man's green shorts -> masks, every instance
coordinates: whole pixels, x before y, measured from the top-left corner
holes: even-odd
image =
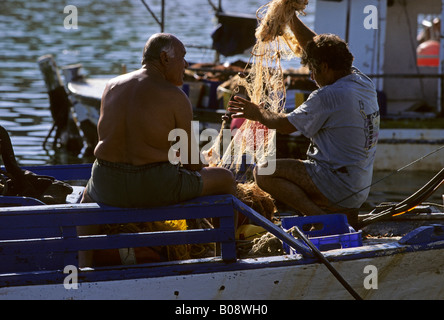
[[[136,166],[120,163],[113,163],[97,159],[93,164],[91,178],[87,185],[87,191],[89,196],[96,202],[118,207],[143,207],[162,206],[174,204],[197,197],[201,194],[203,184],[201,176],[198,172],[187,170],[178,165],[174,165],[168,162],[157,163],[140,166]]]

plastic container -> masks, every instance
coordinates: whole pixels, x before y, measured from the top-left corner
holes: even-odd
[[[259,226],[248,224],[247,225],[243,225],[238,228],[235,235],[236,236],[236,240],[252,240],[260,237],[264,235],[267,231],[263,228]]]
[[[362,246],[362,232],[356,232],[338,235],[334,235],[321,237],[309,238],[310,241],[321,251],[326,251],[338,249],[357,247]],[[287,254],[294,254],[298,253],[296,250],[285,244],[284,243],[283,247]]]
[[[288,230],[295,226],[297,226],[320,251],[325,251],[344,248],[358,247],[362,245],[362,231],[356,232],[348,223],[346,215],[340,214],[332,214],[330,215],[299,217],[290,217],[282,219],[282,226],[284,230]],[[284,242],[283,247],[286,253],[291,254],[299,253]]]
[[[296,226],[308,236],[311,237],[315,237],[338,234],[349,233],[351,228],[348,223],[347,216],[343,214],[330,214],[328,215],[313,216],[299,217],[288,217],[282,219],[282,227],[286,230],[290,229],[291,227]],[[314,229],[310,229],[313,227],[314,225]]]
[[[440,58],[440,42],[433,40],[428,40],[419,45],[417,49],[417,65],[424,67],[438,67]]]

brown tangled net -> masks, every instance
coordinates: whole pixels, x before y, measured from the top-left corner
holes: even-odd
[[[275,205],[274,200],[270,195],[262,190],[253,182],[248,182],[246,183],[238,184],[237,186],[236,197],[240,199],[244,203],[269,220],[273,220],[272,219],[277,210]]]
[[[293,35],[288,29],[288,25],[296,11],[305,15],[304,10],[308,4],[308,0],[274,0],[258,9],[257,14],[260,24],[256,32],[256,37],[259,42],[267,43],[281,37],[286,41],[288,46],[297,54],[301,54],[301,49]]]
[[[239,88],[243,88],[247,97],[254,103],[275,112],[281,113],[285,107],[286,93],[284,75],[281,63],[282,59],[290,59],[301,55],[302,49],[290,29],[289,23],[295,14],[305,14],[304,10],[308,4],[308,0],[273,0],[258,9],[256,14],[258,19],[259,25],[255,32],[257,41],[252,51],[248,66],[250,66],[249,72],[245,71],[238,79],[237,89],[233,90],[233,96],[239,93]],[[242,163],[249,160],[248,164],[265,162],[276,154],[275,137],[275,131],[269,129],[257,122],[246,120],[237,132],[224,152],[220,152],[221,148],[226,145],[222,130],[212,147],[206,154],[208,163],[212,166],[222,166],[238,171]],[[226,127],[224,121],[222,128]]]
[[[113,234],[126,233],[157,232],[158,231],[170,231],[187,230],[187,224],[186,220],[170,220],[168,221],[145,222],[137,223],[117,224],[107,225],[103,225],[101,229],[101,233],[111,235]],[[191,259],[191,249],[192,249],[190,245],[173,245],[164,247],[168,261],[178,260]],[[157,251],[160,251],[161,247],[151,247]]]

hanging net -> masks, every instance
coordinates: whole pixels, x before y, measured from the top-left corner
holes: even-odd
[[[286,98],[285,80],[281,62],[284,59],[288,60],[301,55],[302,49],[289,27],[289,23],[295,14],[305,14],[304,10],[308,4],[308,0],[274,0],[257,9],[258,27],[256,31],[256,43],[252,50],[250,60],[244,72],[239,75],[237,87],[233,92],[232,96],[239,94],[239,88],[243,89],[247,98],[257,105],[278,113],[283,112]],[[205,153],[206,159],[210,166],[221,166],[231,169],[238,173],[244,171],[248,164],[259,163],[264,163],[276,154],[275,131],[267,128],[258,122],[246,120],[233,137],[223,129],[211,148]],[[223,121],[222,128],[224,128],[227,120]]]

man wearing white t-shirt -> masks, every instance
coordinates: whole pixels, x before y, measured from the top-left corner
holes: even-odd
[[[229,111],[234,113],[233,118],[245,118],[262,123],[269,128],[284,134],[288,134],[298,131],[311,140],[311,144],[307,152],[307,160],[289,159],[276,159],[276,172],[271,175],[255,175],[257,184],[276,199],[307,215],[317,215],[329,213],[346,213],[351,225],[357,224],[358,210],[367,198],[372,179],[373,167],[379,131],[380,118],[376,91],[372,81],[352,65],[354,58],[345,42],[335,35],[329,34],[317,35],[310,29],[295,15],[290,25],[293,32],[304,50],[301,63],[310,69],[312,78],[319,87],[302,105],[290,114],[275,113],[260,107],[238,96],[231,102]]]

